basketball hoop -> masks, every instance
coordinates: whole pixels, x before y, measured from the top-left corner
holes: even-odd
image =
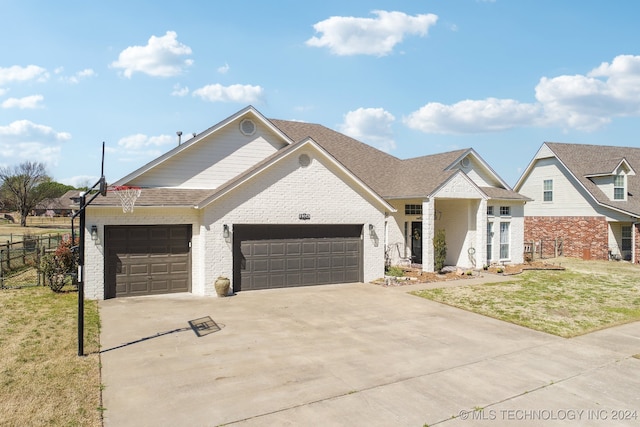
[[[114,186],[109,189],[112,191],[120,198],[122,205],[124,213],[129,213],[133,212],[135,203],[137,199],[140,195],[142,190],[140,187],[128,186]]]

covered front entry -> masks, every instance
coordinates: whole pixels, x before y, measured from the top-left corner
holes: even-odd
[[[329,284],[363,281],[362,224],[348,225],[233,225],[234,277],[233,291]]]
[[[105,299],[117,297],[134,296],[183,292],[190,292],[191,282],[190,243],[191,239],[191,225],[137,225],[135,226],[105,226]]]

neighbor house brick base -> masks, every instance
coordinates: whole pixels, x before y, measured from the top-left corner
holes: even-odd
[[[525,217],[525,225],[524,238],[525,244],[533,242],[536,249],[536,257],[548,258],[555,256],[556,244],[561,242],[559,255],[576,258],[602,260],[608,260],[608,225],[605,217],[574,217],[566,216],[548,217],[536,216],[534,217]],[[636,248],[640,243],[636,238]]]
[[[634,252],[633,252],[635,259],[632,259],[633,263],[640,263],[640,224],[635,224],[635,228],[634,232],[635,232]]]

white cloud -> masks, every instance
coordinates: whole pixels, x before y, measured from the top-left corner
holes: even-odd
[[[111,64],[112,67],[124,69],[123,73],[125,77],[131,78],[134,72],[139,72],[143,73],[156,77],[169,77],[181,74],[185,68],[193,64],[193,60],[182,58],[192,53],[191,48],[177,41],[177,33],[173,31],[169,31],[162,37],[151,36],[146,46],[131,46],[120,52],[118,60]]]
[[[49,165],[56,165],[60,156],[61,148],[60,144],[70,139],[71,135],[66,132],[58,132],[49,126],[36,124],[27,120],[22,120],[13,122],[6,126],[0,126],[0,159],[6,159],[13,163],[20,159],[18,162],[25,160],[39,161]]]
[[[80,80],[82,80],[86,78],[93,77],[97,75],[94,70],[90,69],[85,69],[80,71],[69,77],[68,77],[64,79],[70,83],[75,84],[76,84],[80,82]]]
[[[250,103],[258,102],[262,100],[264,91],[262,87],[258,86],[236,84],[226,87],[219,84],[211,84],[193,91],[193,96],[197,96],[205,100],[213,102],[227,102]]]
[[[360,108],[356,110],[348,112],[344,117],[344,123],[339,127],[341,132],[347,135],[376,147],[385,152],[389,152],[396,148],[396,145],[393,136],[392,125],[395,119],[393,115],[381,108]]]
[[[0,85],[3,85],[14,82],[22,82],[31,80],[35,80],[39,82],[44,82],[49,78],[49,74],[44,68],[34,65],[29,65],[25,67],[15,66],[4,68],[0,67]]]
[[[482,100],[466,100],[450,105],[432,102],[427,104],[404,119],[405,124],[410,127],[428,133],[464,133],[501,131],[513,128],[530,126],[570,128],[585,131],[594,131],[609,123],[616,117],[640,116],[640,56],[619,55],[610,63],[605,62],[586,74],[564,75],[550,78],[542,77],[535,88],[536,103],[523,103],[516,100],[489,98]]]
[[[177,138],[169,135],[151,136],[152,137],[142,134],[134,134],[120,139],[117,144],[127,150],[141,150],[155,147],[159,147],[171,144],[175,144],[177,142]]]
[[[222,74],[226,74],[229,70],[230,68],[228,64],[229,63],[225,63],[224,65],[217,68],[218,73]]]
[[[15,121],[6,126],[0,126],[0,137],[3,142],[15,143],[16,142],[30,142],[35,140],[45,142],[63,142],[71,139],[71,135],[66,132],[58,132],[49,126],[37,124],[27,120],[18,120],[20,121]]]
[[[189,88],[187,87],[183,87],[179,84],[175,84],[171,93],[172,96],[176,96],[181,97],[185,96],[189,94]]]
[[[44,98],[42,95],[34,95],[21,98],[10,98],[2,102],[1,107],[7,109],[11,108],[26,109],[33,109],[42,107],[41,103]]]
[[[594,130],[609,123],[614,117],[633,116],[640,116],[640,56],[622,55],[615,57],[611,64],[604,62],[586,75],[566,75],[553,78],[542,78],[536,88],[536,97],[544,106],[548,122],[557,125],[584,130]]]
[[[372,12],[377,18],[365,18],[334,16],[314,24],[314,28],[317,33],[323,33],[320,37],[313,37],[306,41],[307,46],[320,47],[328,47],[333,54],[340,55],[355,55],[359,54],[383,56],[389,54],[398,43],[402,42],[405,35],[414,35],[425,36],[429,28],[437,23],[438,15],[430,14],[422,14],[411,16],[401,12],[376,10]]]
[[[452,105],[446,105],[435,102],[427,104],[404,119],[405,124],[411,128],[420,130],[426,133],[468,133],[501,131],[522,126],[531,126],[540,117],[541,107],[535,104],[525,104],[509,99],[488,98],[484,100],[465,100]]]

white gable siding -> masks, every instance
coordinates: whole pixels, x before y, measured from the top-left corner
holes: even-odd
[[[601,176],[590,178],[598,187],[610,200],[614,200],[614,177],[611,175],[607,176]]]
[[[156,187],[171,187],[197,189],[214,189],[268,157],[284,146],[285,142],[266,127],[256,120],[257,130],[253,136],[246,136],[239,131],[239,120],[237,120],[183,151],[177,154],[131,181],[129,185]]]
[[[468,166],[460,166],[460,169],[477,185],[481,187],[496,187],[503,188],[502,184],[480,163],[472,156],[468,156],[465,158],[470,160]]]
[[[537,161],[529,174],[520,186],[519,193],[532,199],[525,206],[525,216],[596,216],[612,214],[593,202],[591,197],[566,171],[556,158],[546,158]],[[553,180],[553,202],[543,202],[543,181],[549,179]]]
[[[203,219],[205,237],[204,250],[208,255],[208,261],[203,270],[206,294],[214,294],[213,281],[221,274],[233,278],[233,249],[231,243],[225,242],[222,236],[223,224],[248,224],[364,224],[363,243],[364,265],[364,280],[368,281],[384,276],[384,211],[380,210],[380,203],[369,197],[363,197],[359,189],[344,182],[350,179],[331,165],[319,159],[313,150],[305,151],[313,160],[307,168],[301,167],[298,161],[299,152],[282,160],[275,165],[205,208]],[[302,213],[310,214],[311,220],[301,221],[298,215]],[[373,224],[375,231],[372,237],[369,233],[368,224]]]
[[[434,194],[434,197],[441,198],[460,198],[465,199],[470,198],[474,198],[478,199],[483,197],[477,188],[462,174],[458,173],[453,177],[441,188]]]

